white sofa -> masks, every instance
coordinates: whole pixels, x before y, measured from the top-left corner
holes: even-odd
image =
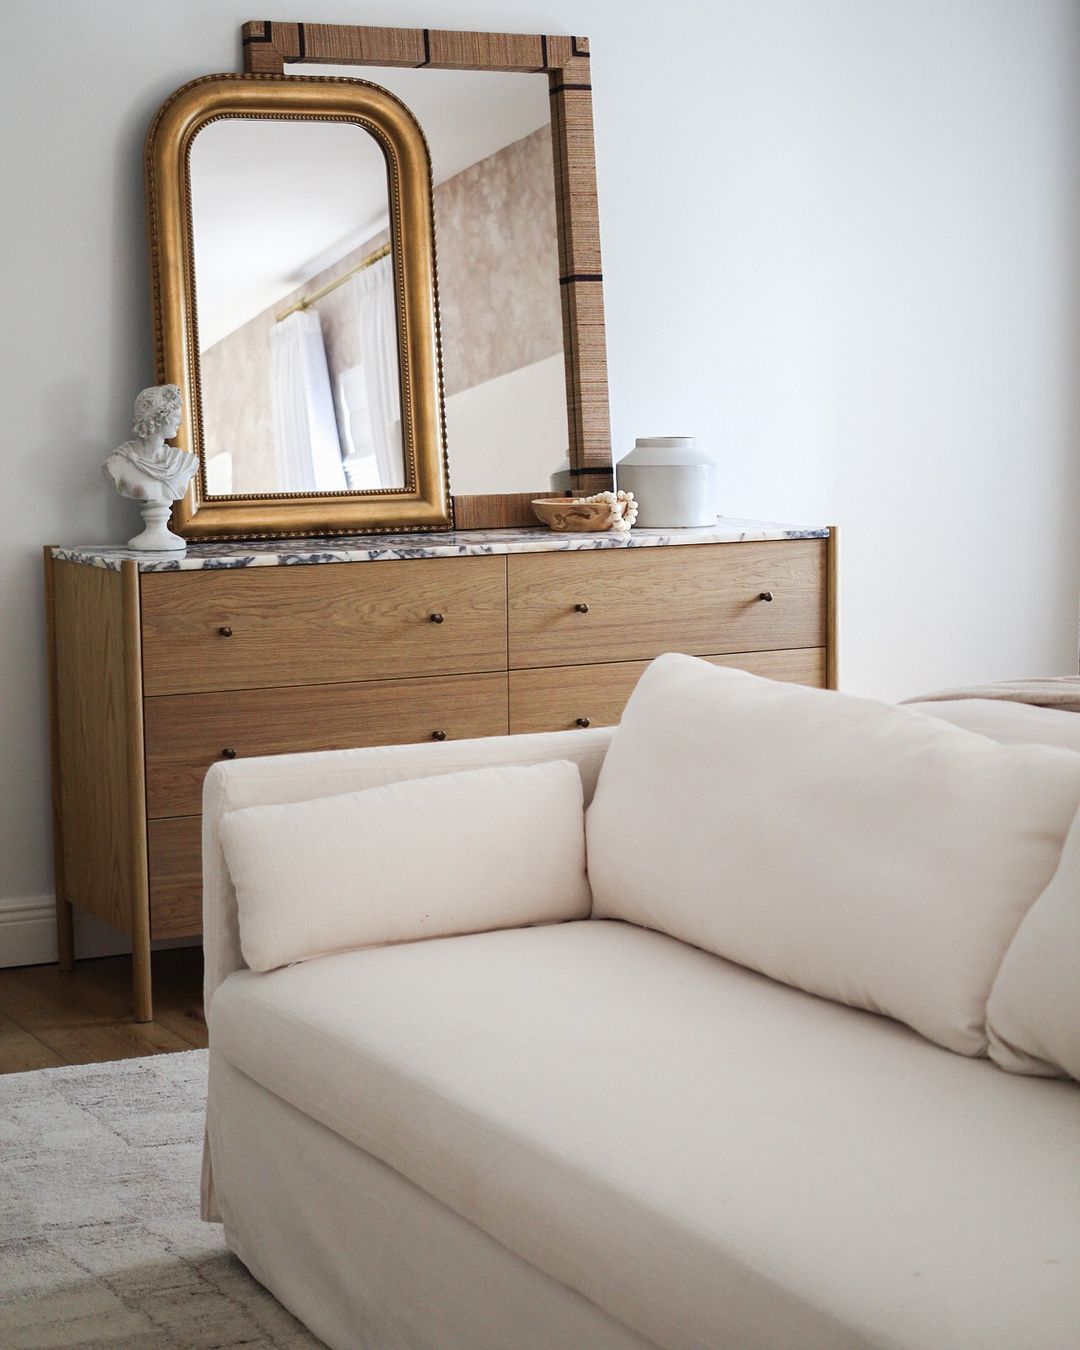
[[[660,930],[698,921],[596,917],[340,951],[264,973],[246,968],[221,824],[240,807],[318,800],[383,784],[491,765],[573,761],[590,800],[614,734],[631,745],[633,702],[621,729],[234,761],[211,769],[204,793],[205,946],[210,1069],[203,1209],[254,1275],[330,1346],[449,1350],[623,1350],[651,1346],[722,1350],[900,1347],[941,1350],[1073,1350],[1080,1345],[1080,1086],[1039,1062],[1013,1074],[986,1057],[986,992],[975,1030],[961,1009],[956,1036],[982,1036],[961,1054],[874,1010],[834,964],[849,957],[860,978],[877,978],[870,949],[890,920],[867,929],[861,957],[843,936],[809,975],[799,967],[817,937],[797,935],[824,910],[776,927],[759,899],[735,938],[758,923],[786,966],[781,981],[702,947],[730,942],[721,928],[693,931],[694,945]],[[1080,747],[1080,718],[1007,704],[949,703],[895,713],[884,734],[910,735],[912,718],[946,737],[926,752],[985,754],[1000,744]],[[695,847],[735,901],[748,893],[731,858],[740,843],[699,832],[666,865],[681,876]],[[656,863],[649,820],[611,796],[606,829],[633,828],[652,851],[635,869],[642,889]],[[633,879],[605,892],[595,881],[592,832],[589,865],[598,910],[643,903]],[[804,774],[814,773],[812,715],[790,756]],[[693,814],[673,776],[653,812]],[[786,811],[772,765],[747,784]],[[1046,770],[1067,797],[1076,770],[1049,750]],[[1061,822],[1030,843],[1061,853]],[[1029,896],[999,942],[1009,947],[1032,905]],[[943,976],[937,971],[916,994],[931,1009]],[[665,732],[669,766],[690,749]],[[839,979],[841,995],[791,986]],[[885,955],[908,960],[903,938],[887,938]],[[935,936],[927,969],[951,938]],[[1008,790],[1022,772],[1009,759]]]

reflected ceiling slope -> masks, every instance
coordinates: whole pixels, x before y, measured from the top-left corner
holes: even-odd
[[[360,129],[346,125],[246,121],[215,123],[199,134],[192,148],[192,184],[201,346],[204,350],[344,255],[386,226],[387,193],[382,155],[373,139]],[[440,183],[550,121],[547,77],[505,73],[290,65],[288,74],[366,78],[392,91],[410,107],[425,132],[431,153],[435,183]],[[253,202],[259,222],[258,232],[250,228]]]

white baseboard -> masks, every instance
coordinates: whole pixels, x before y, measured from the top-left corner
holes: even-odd
[[[0,968],[51,963],[57,960],[56,945],[55,904],[52,896],[0,899]],[[127,938],[109,925],[76,910],[74,928],[76,958],[96,957],[130,953],[131,946]],[[199,939],[162,940],[151,944],[155,950],[168,947],[198,945]]]
[[[44,963],[56,960],[55,911],[51,898],[36,897],[0,901],[0,966],[4,967]]]

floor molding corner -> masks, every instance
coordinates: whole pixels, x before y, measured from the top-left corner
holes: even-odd
[[[55,917],[54,903],[51,896],[0,899],[0,967],[37,964],[56,960]]]
[[[0,898],[0,968],[51,963],[56,961],[55,901],[52,895],[45,896]],[[88,915],[75,911],[75,949],[77,959],[124,954],[131,951],[130,942],[110,926]],[[182,939],[152,943],[153,948],[196,944],[199,939]]]

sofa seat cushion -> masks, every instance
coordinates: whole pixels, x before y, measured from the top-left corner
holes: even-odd
[[[392,1167],[542,1271],[573,1288],[650,1341],[664,1347],[905,1347],[1051,1350],[1073,1344],[1080,1315],[1080,1090],[1067,1082],[1012,1076],[986,1061],[954,1056],[893,1021],[815,998],[657,933],[612,921],[587,920],[548,928],[500,931],[340,954],[270,973],[236,972],[217,990],[209,1010],[211,1043],[237,1070]]]

